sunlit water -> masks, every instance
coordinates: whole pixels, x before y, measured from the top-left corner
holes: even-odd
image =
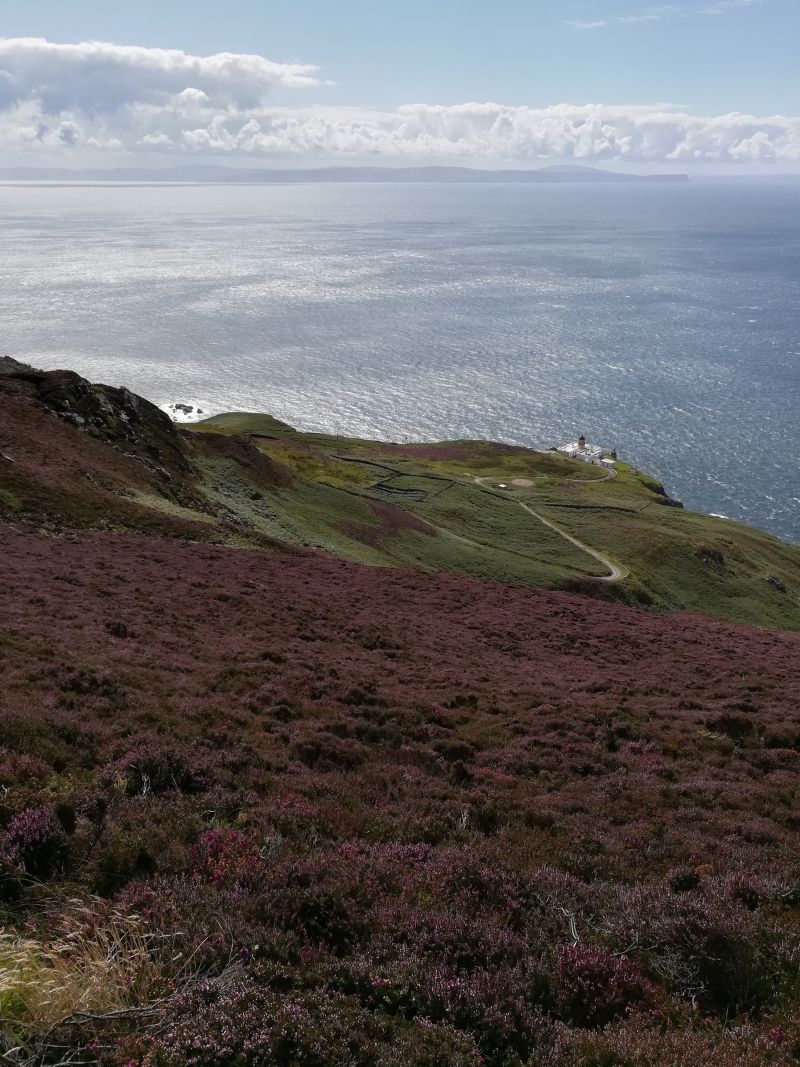
[[[68,366],[95,380],[125,385],[161,404],[182,400],[210,412],[237,409],[265,410],[299,427],[397,440],[486,437],[545,447],[582,433],[657,475],[689,506],[748,521],[800,543],[800,448],[797,443],[800,394],[800,184],[695,184],[684,186],[561,187],[557,186],[0,187],[0,352],[48,368]]]

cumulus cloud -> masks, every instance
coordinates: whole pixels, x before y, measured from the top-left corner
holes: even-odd
[[[62,46],[40,41],[0,41],[0,150],[77,157],[86,151],[260,159],[308,162],[338,160],[472,161],[493,164],[563,161],[650,163],[800,163],[800,117],[746,115],[694,116],[668,106],[560,105],[544,108],[478,102],[444,106],[417,103],[392,110],[345,109],[269,106],[268,93],[276,85],[301,88],[317,80],[314,67],[274,64],[262,57],[231,55],[193,57],[184,53],[96,44]]]
[[[800,162],[800,118],[750,116],[737,113],[703,118],[662,107],[584,105],[561,105],[542,109],[487,103],[467,103],[459,106],[409,105],[390,111],[282,108],[220,113],[211,108],[197,109],[190,115],[177,106],[167,109],[141,109],[130,116],[140,145],[175,153],[208,153],[269,158],[345,159],[470,160],[490,162],[563,160],[644,163]]]
[[[138,103],[160,104],[176,95],[197,94],[219,106],[255,107],[262,103],[271,90],[277,86],[301,88],[318,84],[316,68],[308,65],[276,63],[257,55],[224,53],[203,57],[191,55],[181,51],[117,45],[103,42],[85,42],[77,44],[56,44],[40,38],[0,38],[0,107],[36,99],[46,114],[56,114],[72,109],[95,115],[114,112],[125,106]]]

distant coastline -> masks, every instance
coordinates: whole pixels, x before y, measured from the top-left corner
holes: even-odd
[[[635,183],[685,184],[690,181],[688,174],[629,174],[576,165],[559,165],[530,170],[492,170],[450,166],[388,167],[267,168],[237,169],[219,166],[183,166],[155,169],[139,168],[90,169],[18,167],[0,169],[0,182],[56,182],[75,181],[135,183],[146,182],[170,183],[255,184],[324,184],[369,183],[407,184],[422,183],[457,184],[627,184]]]

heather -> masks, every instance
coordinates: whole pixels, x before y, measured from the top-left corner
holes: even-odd
[[[587,467],[553,455],[484,442],[394,445],[299,433],[267,416],[234,414],[182,432],[142,399],[60,372],[41,374],[14,364],[0,374],[0,819],[0,1052],[9,1063],[117,1067],[371,1066],[604,1067],[791,1064],[800,1058],[796,1012],[800,957],[798,635],[664,610],[692,603],[721,615],[796,625],[796,551],[765,534],[684,512],[652,480],[621,465],[617,478],[600,482]],[[627,563],[622,581],[597,582],[605,566],[536,518],[536,509]],[[491,485],[527,474],[519,491]]]
[[[5,525],[0,566],[0,846],[4,927],[0,945],[0,1008],[8,1062],[122,1065],[454,1065],[604,1067],[791,1064],[800,1058],[796,1009],[800,952],[797,779],[800,744],[797,635],[735,626],[697,614],[663,616],[566,594],[408,570],[379,570],[317,554],[267,552],[129,534],[77,533],[64,539]]]

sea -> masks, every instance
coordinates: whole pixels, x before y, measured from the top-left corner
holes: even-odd
[[[800,544],[800,182],[767,181],[606,185],[69,185],[0,185],[0,352],[46,369],[67,366],[95,381],[125,386],[161,405],[183,402],[210,414],[230,410],[266,411],[299,428],[396,441],[486,438],[544,448],[584,436],[661,479],[688,507],[741,520]]]

